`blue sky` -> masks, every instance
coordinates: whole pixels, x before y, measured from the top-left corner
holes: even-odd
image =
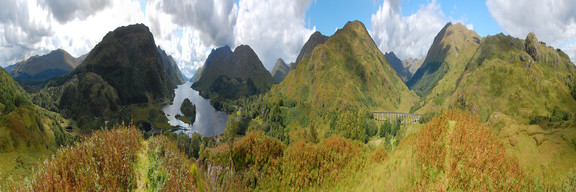
[[[370,24],[372,14],[374,14],[382,4],[382,0],[376,2],[373,0],[358,0],[354,1],[340,0],[319,0],[312,3],[310,8],[306,13],[306,27],[316,26],[316,29],[326,35],[330,35],[334,33],[336,29],[343,27],[346,21],[358,20],[364,23],[369,30],[373,29]],[[492,17],[489,12],[484,1],[480,1],[474,0],[470,1],[454,0],[440,0],[436,2],[441,5],[440,6],[443,13],[452,20],[462,21],[466,24],[472,24],[476,32],[481,36],[492,35],[503,32],[496,22]],[[401,2],[401,11],[403,16],[408,16],[417,12],[421,6],[430,2],[427,0],[409,0]]]

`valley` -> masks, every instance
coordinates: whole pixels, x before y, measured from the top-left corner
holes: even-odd
[[[175,96],[171,104],[163,106],[161,109],[168,119],[168,123],[172,126],[176,126],[183,130],[181,131],[191,136],[195,131],[199,133],[204,137],[212,137],[224,133],[224,129],[226,126],[226,122],[228,119],[228,114],[222,111],[218,111],[210,105],[210,101],[200,96],[199,92],[189,87],[192,85],[191,81],[177,86],[179,87],[175,89]],[[194,103],[196,107],[196,121],[191,125],[176,118],[176,114],[181,114],[180,107],[185,98],[190,99],[192,103]]]
[[[285,38],[296,35],[287,33],[261,34],[262,40],[272,36],[279,39],[273,50],[262,51],[261,43],[248,44],[241,39],[243,33],[236,31],[237,39],[230,39],[221,31],[167,34],[171,27],[159,31],[157,24],[138,23],[120,26],[108,32],[85,54],[75,57],[61,48],[6,65],[0,72],[0,191],[576,191],[576,66],[567,51],[541,41],[549,34],[528,33],[522,37],[502,33],[485,35],[466,23],[448,21],[440,25],[423,56],[407,51],[402,43],[380,35],[374,24],[356,20],[343,22],[331,35],[309,30],[300,43],[293,45]],[[181,43],[166,39],[186,35],[200,38],[188,40],[201,49],[182,48]],[[270,52],[283,50],[284,45],[295,53],[270,56]],[[397,49],[384,51],[382,41],[390,41]],[[188,59],[199,54],[205,57]]]

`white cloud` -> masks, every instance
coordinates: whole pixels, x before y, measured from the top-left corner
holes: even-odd
[[[79,56],[87,53],[109,32],[119,27],[136,23],[145,23],[154,35],[156,43],[174,57],[185,75],[191,76],[190,72],[202,65],[207,55],[208,49],[200,38],[200,32],[191,27],[179,26],[173,22],[173,16],[162,11],[158,1],[148,1],[146,15],[141,9],[139,1],[131,0],[106,1],[98,0],[76,0],[72,2],[70,7],[59,7],[61,2],[46,0],[19,0],[15,1],[0,1],[0,66],[10,65],[33,56],[46,54],[52,50],[62,48],[74,56]],[[100,8],[97,10],[86,10],[90,8]]]
[[[43,10],[35,1],[0,1],[0,54],[0,65],[4,66],[12,64],[25,58],[31,56],[32,52],[39,52],[35,49],[45,36],[49,36],[53,34],[52,27],[48,24],[50,21],[48,15],[49,15],[48,11]]]
[[[149,27],[155,38],[156,43],[176,60],[184,74],[190,77],[195,69],[202,66],[211,49],[226,45],[234,47],[240,44],[248,44],[253,48],[269,70],[277,58],[282,58],[288,61],[294,60],[303,44],[313,31],[305,28],[305,14],[312,0],[298,0],[294,1],[272,0],[259,1],[251,0],[240,0],[237,5],[234,0],[149,0],[145,1],[137,0],[66,0],[62,1],[50,0],[11,0],[9,1],[0,1],[0,66],[7,66],[35,55],[42,55],[59,48],[66,50],[76,57],[87,53],[109,32],[121,26],[137,23],[144,23]],[[144,10],[140,3],[146,6]]]
[[[311,4],[311,0],[240,0],[239,5],[238,18],[235,30],[235,45],[245,44],[250,45],[254,50],[268,70],[272,70],[274,63],[278,58],[282,58],[288,62],[294,61],[302,46],[309,37],[315,30],[305,29],[305,21],[306,11]]]
[[[136,23],[145,23],[144,14],[140,11],[138,2],[128,1],[114,1],[110,6],[110,7],[83,19],[77,18],[62,24],[56,22],[50,23],[53,27],[54,35],[44,38],[42,45],[40,47],[50,50],[61,48],[67,51],[74,56],[79,56],[87,53],[98,43],[99,43],[106,34],[120,26],[124,26]]]
[[[572,61],[576,61],[575,57],[576,53],[576,28],[576,1],[570,0],[528,0],[522,1],[500,0],[487,0],[486,4],[492,16],[503,29],[511,35],[522,39],[526,37],[529,32],[534,32],[540,41],[543,41],[552,46],[563,49],[572,59]]]
[[[409,16],[402,16],[400,8],[400,0],[393,0],[389,1],[384,1],[377,13],[372,15],[371,22],[372,29],[371,34],[381,51],[385,52],[394,51],[397,56],[402,59],[413,58],[418,58],[425,55],[433,42],[434,38],[437,34],[447,22],[446,18],[435,0],[426,5],[421,5],[417,12]],[[469,28],[473,27],[470,24]]]
[[[90,1],[82,0],[40,0],[39,2],[42,6],[47,7],[50,9],[56,19],[61,23],[65,23],[76,18],[84,19],[102,10],[107,7],[111,5],[111,0],[88,0]]]
[[[237,17],[237,6],[234,2],[234,0],[166,0],[158,2],[160,3],[152,9],[161,9],[165,12],[173,16],[172,20],[175,24],[192,27],[199,31],[199,34],[204,43],[211,46],[222,46],[226,45],[233,46],[234,40],[234,36],[233,32]]]

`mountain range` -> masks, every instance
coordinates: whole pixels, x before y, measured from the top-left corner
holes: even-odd
[[[59,110],[65,115],[78,121],[81,126],[89,124],[97,119],[101,124],[106,119],[112,118],[122,106],[127,106],[133,104],[150,104],[168,101],[174,97],[174,89],[179,84],[183,83],[184,79],[178,67],[172,58],[167,56],[165,52],[156,46],[152,35],[147,26],[141,24],[137,24],[118,28],[108,33],[90,52],[82,63],[71,72],[50,82],[46,89],[53,87],[61,87],[61,92],[57,92],[53,98],[59,98]],[[99,126],[99,123],[91,126]]]
[[[448,23],[436,37],[422,66],[407,84],[423,97],[423,101],[414,106],[413,110],[422,113],[438,111],[448,105],[454,105],[469,109],[486,119],[495,111],[502,112],[511,116],[516,120],[527,123],[531,117],[550,115],[555,111],[572,111],[576,106],[572,92],[575,82],[572,77],[576,75],[576,69],[567,56],[561,50],[552,48],[537,40],[536,36],[532,33],[524,40],[501,34],[481,38],[473,31],[460,24],[454,24]]]
[[[265,68],[255,52],[247,45],[240,45],[233,51],[227,46],[218,48],[212,51],[206,60],[199,77],[194,77],[195,81],[191,87],[197,90],[205,97],[211,98],[216,96],[228,99],[235,99],[252,95],[263,93],[268,91],[274,82],[273,77]]]
[[[41,56],[33,56],[26,60],[17,63],[12,69],[8,70],[14,79],[18,81],[44,81],[49,79],[67,74],[70,72],[83,61],[84,57],[75,58],[65,51],[61,49],[52,51],[48,54]]]
[[[225,112],[230,113],[224,134],[213,139],[195,135],[190,138],[164,129],[162,139],[171,138],[169,151],[179,149],[195,161],[195,165],[182,165],[178,170],[191,170],[184,177],[202,183],[203,189],[224,190],[328,190],[364,191],[375,188],[395,191],[412,190],[471,190],[488,191],[574,189],[572,169],[576,168],[576,67],[562,50],[548,46],[531,32],[523,39],[501,34],[483,37],[459,23],[448,23],[438,33],[424,58],[400,60],[394,52],[381,52],[363,23],[351,20],[329,37],[315,31],[303,46],[295,62],[289,65],[279,58],[270,74],[250,45],[240,45],[233,50],[227,46],[213,49],[203,65],[190,80],[194,89],[212,102],[226,102]],[[36,56],[14,65],[10,72],[0,68],[0,156],[4,162],[0,168],[2,174],[28,174],[31,170],[21,172],[46,154],[53,154],[58,148],[79,140],[76,136],[106,127],[116,127],[123,122],[168,122],[159,108],[174,99],[174,88],[186,81],[174,59],[157,45],[149,28],[141,23],[117,28],[110,32],[85,56],[74,58],[63,50],[56,50],[44,56]],[[165,173],[174,174],[175,167],[161,166],[164,172],[140,168],[168,162],[157,159],[184,156],[169,154],[161,147],[153,150],[145,149],[125,161],[125,155],[110,151],[106,160],[122,160],[138,170],[137,177],[147,176],[149,182],[164,181]],[[19,81],[47,81],[38,92],[26,92]],[[375,116],[373,112],[387,112],[401,120],[404,116],[419,117],[418,121],[383,119]],[[134,133],[135,149],[152,141]],[[91,151],[91,139],[82,139],[87,151]]]

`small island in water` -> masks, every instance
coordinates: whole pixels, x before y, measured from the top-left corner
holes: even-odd
[[[175,117],[183,122],[188,124],[192,124],[195,122],[196,114],[196,107],[187,97],[183,102],[180,108],[180,110],[184,116],[182,116],[178,114]]]

